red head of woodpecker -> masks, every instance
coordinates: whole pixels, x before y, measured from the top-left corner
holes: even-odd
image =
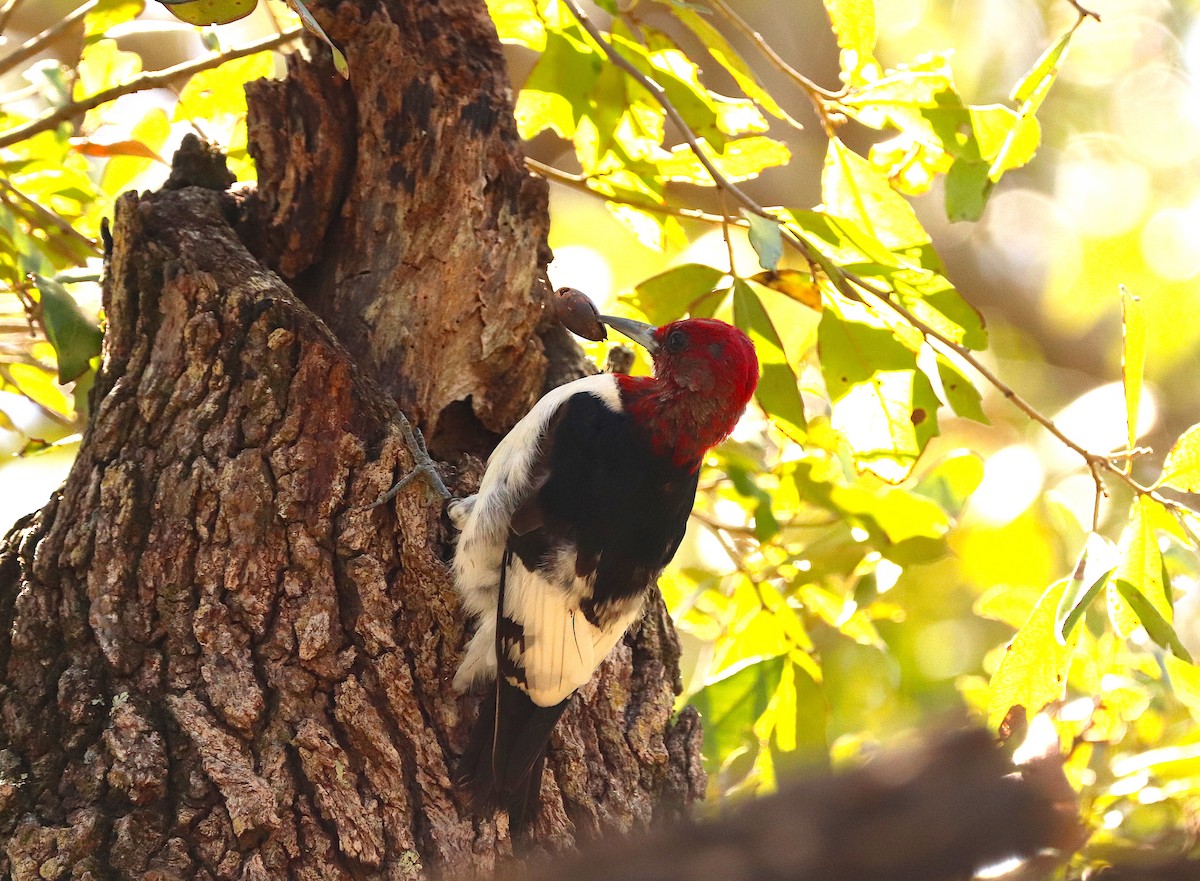
[[[461,776],[483,807],[499,804],[507,809],[512,830],[520,830],[536,810],[545,753],[551,731],[576,689],[585,684],[641,612],[645,598],[682,541],[704,454],[731,433],[757,387],[758,363],[752,343],[740,330],[714,319],[685,319],[656,328],[626,319],[602,317],[604,322],[647,348],[655,364],[652,378],[605,374],[580,379],[549,392],[504,438],[490,458],[477,495],[451,503],[449,515],[461,532],[453,564],[457,589],[477,625],[454,680],[460,690],[480,681],[493,681],[462,760]]]

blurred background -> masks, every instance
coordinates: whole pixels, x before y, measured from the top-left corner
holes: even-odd
[[[1061,73],[1039,114],[1043,139],[1035,160],[1003,177],[979,223],[948,223],[940,183],[913,201],[958,290],[987,320],[991,343],[983,359],[1009,384],[1085,448],[1105,452],[1125,447],[1120,285],[1142,298],[1148,322],[1147,388],[1139,418],[1140,443],[1149,448],[1133,472],[1151,482],[1176,437],[1200,418],[1200,90],[1200,4],[1178,0],[1094,0],[1087,4],[1103,21],[1084,21],[1072,41]],[[924,458],[935,463],[964,448],[982,461],[982,480],[947,537],[950,554],[904,568],[872,564],[871,581],[884,603],[847,638],[856,607],[839,597],[828,626],[811,631],[823,673],[821,695],[806,697],[826,715],[823,735],[812,740],[809,757],[852,753],[864,742],[964,706],[979,710],[998,652],[1047,585],[1069,573],[1091,523],[1094,483],[1082,462],[1008,404],[996,389],[980,386],[991,427],[947,416]],[[948,50],[959,93],[971,104],[1001,103],[1032,64],[1079,16],[1068,0],[878,0],[879,60],[887,67]],[[671,266],[694,261],[728,269],[729,258],[720,225],[683,221],[687,239],[658,251],[631,234],[595,196],[556,182],[552,187],[552,282],[581,288],[611,311],[635,285]],[[52,420],[11,393],[0,393],[13,430],[0,426],[0,528],[43,505],[70,465],[73,424]],[[785,110],[806,126],[802,132],[773,120],[770,134],[791,146],[791,163],[743,186],[761,204],[812,209],[821,199],[820,174],[828,141],[808,101],[739,34],[728,34]],[[295,24],[290,11],[273,0],[243,21],[204,32],[175,20],[153,2],[139,18],[110,32],[121,49],[140,55],[144,69],[158,69],[207,51],[205,41],[229,47]],[[821,1],[731,0],[730,5],[792,65],[828,90],[839,88],[838,50]],[[693,597],[706,572],[728,573],[736,554],[697,526],[663,590],[685,621],[686,685],[703,688],[719,630],[706,629]],[[1082,674],[1127,698],[1110,724],[1135,728],[1138,743],[1150,744],[1187,715],[1143,718],[1152,691],[1148,683],[1093,665]],[[228,146],[240,180],[254,180],[244,149],[244,124],[235,114],[203,124],[174,117],[159,134],[158,154],[168,159],[183,134],[195,130]],[[0,57],[79,6],[72,0],[7,0]],[[149,106],[173,113],[180,94],[158,90],[124,97],[106,112],[94,140],[129,138]],[[1200,652],[1200,591],[1191,575],[1195,560],[1175,572],[1178,632],[1194,653]],[[814,369],[815,314],[795,304],[780,331],[802,374]],[[0,78],[4,111],[33,115],[44,84],[17,68]],[[578,170],[570,145],[546,133],[528,144],[529,156],[569,172]],[[723,209],[716,192],[674,184],[674,200],[714,212]],[[78,34],[67,33],[43,53],[45,73],[78,50]],[[1127,517],[1129,496],[1117,491],[1103,502],[1103,522],[1116,530]],[[148,163],[120,185],[152,189],[166,177],[165,164]],[[863,156],[882,135],[849,122],[841,137]],[[531,51],[507,46],[515,85],[521,84],[536,58]],[[756,255],[737,231],[733,257],[744,274],[757,271]],[[708,88],[732,94],[736,89],[722,69],[703,71]],[[645,21],[675,33],[669,18],[644,1],[637,9]],[[30,437],[58,443],[35,455],[15,456]],[[750,445],[763,426],[752,419],[734,438]],[[6,303],[0,322],[20,321]],[[737,519],[717,498],[713,511]],[[72,287],[87,302],[87,285]]]

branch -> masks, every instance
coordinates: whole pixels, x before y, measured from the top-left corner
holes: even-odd
[[[748,226],[746,221],[739,219],[730,219],[719,215],[692,208],[615,198],[600,193],[588,186],[589,176],[569,173],[526,156],[525,160],[526,168],[554,182],[595,197],[603,198],[607,201],[630,206],[644,211],[670,215],[693,220],[717,224],[728,222],[741,226]]]
[[[9,55],[0,59],[0,77],[4,74],[31,57],[35,55],[81,20],[97,6],[99,0],[89,0],[71,13],[28,40]]]
[[[821,87],[787,63],[746,20],[742,18],[723,0],[710,0],[711,4],[748,40],[755,44],[759,51],[780,71],[797,83],[812,103],[817,114],[828,130],[828,113],[824,99],[834,99],[840,96],[841,92],[832,92]]]
[[[1084,460],[1089,469],[1106,472],[1127,485],[1136,493],[1147,497],[1177,514],[1197,512],[1187,506],[1167,498],[1152,488],[1143,486],[1108,457],[1090,452],[1062,432],[1053,421],[1027,402],[976,357],[971,351],[925,323],[894,299],[891,292],[875,286],[856,276],[845,272],[820,256],[815,248],[728,179],[718,168],[660,86],[617,52],[580,7],[577,0],[563,0],[571,12],[611,61],[646,88],[680,130],[683,136],[711,177],[715,186],[731,194],[745,210],[780,224],[782,238],[810,264],[824,269],[832,285],[841,293],[852,300],[861,301],[862,297],[855,285],[874,296],[884,305],[921,332],[925,339],[955,353],[1015,406]]]
[[[226,62],[264,51],[273,50],[293,40],[304,32],[303,27],[297,26],[281,34],[273,35],[214,56],[182,63],[162,70],[139,75],[126,82],[82,99],[62,106],[24,125],[12,128],[0,134],[0,150],[41,132],[52,129],[62,122],[124,95],[155,88],[164,87],[174,80],[216,67]]]
[[[1100,23],[1101,19],[1099,14],[1081,5],[1081,3],[1076,0],[1068,0],[1069,3],[1076,9],[1079,14],[1081,19],[1086,18],[1091,18]]]

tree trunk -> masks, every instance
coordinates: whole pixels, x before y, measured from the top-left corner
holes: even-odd
[[[479,460],[543,389],[584,369],[562,330],[543,326],[538,278],[547,257],[545,186],[524,173],[500,51],[481,0],[432,3],[358,1],[328,10],[322,21],[350,58],[354,80],[342,84],[323,55],[311,65],[291,59],[289,79],[252,88],[250,134],[261,175],[258,193],[242,199],[200,186],[178,163],[173,190],[122,197],[117,206],[104,294],[108,328],[85,441],[67,482],[46,508],[20,522],[0,549],[0,877],[23,879],[194,878],[403,878],[484,875],[512,848],[502,816],[476,816],[450,779],[477,702],[449,687],[465,634],[446,564],[452,541],[438,501],[416,482],[388,506],[368,507],[413,461],[395,417],[397,401],[429,430],[436,451],[460,457],[457,487],[466,492],[480,476]],[[660,600],[576,700],[553,740],[535,840],[549,850],[678,815],[703,788],[697,719],[688,712],[672,720],[679,648]]]

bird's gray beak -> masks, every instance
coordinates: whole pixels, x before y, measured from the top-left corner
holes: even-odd
[[[645,348],[652,355],[657,352],[659,345],[653,336],[657,329],[652,325],[629,319],[604,315],[598,316],[602,323],[614,329]]]

